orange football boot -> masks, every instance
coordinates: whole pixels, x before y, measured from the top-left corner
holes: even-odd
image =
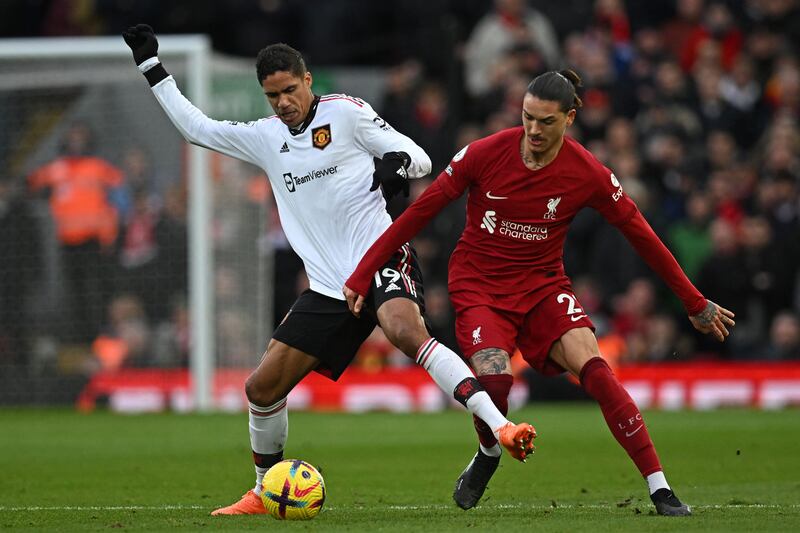
[[[527,423],[514,424],[510,422],[496,430],[496,438],[507,451],[516,459],[520,461],[525,462],[528,455],[533,454],[535,447],[532,441],[537,435],[534,427]]]
[[[259,495],[256,494],[253,490],[249,490],[243,495],[239,501],[228,506],[217,509],[211,512],[211,516],[228,515],[267,514],[268,514]]]

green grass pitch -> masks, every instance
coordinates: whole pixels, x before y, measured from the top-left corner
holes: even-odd
[[[311,522],[279,522],[265,516],[211,518],[208,512],[239,497],[254,482],[245,414],[123,416],[100,412],[84,416],[67,410],[0,410],[0,530],[60,531],[115,530],[169,531],[239,531],[243,530],[342,531],[799,531],[800,523],[800,414],[796,409],[777,412],[726,410],[711,412],[645,412],[645,416],[672,485],[681,498],[694,507],[694,516],[687,518],[654,517],[644,482],[606,427],[598,410],[590,405],[542,405],[511,413],[514,420],[528,420],[538,428],[537,453],[524,465],[506,457],[478,508],[465,512],[455,507],[451,499],[452,484],[476,448],[470,420],[464,412],[400,415],[380,413],[366,415],[291,413],[287,457],[299,457],[322,467],[328,489],[324,511]]]

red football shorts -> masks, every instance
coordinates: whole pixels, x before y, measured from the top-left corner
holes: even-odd
[[[454,304],[456,315],[456,334],[459,345],[465,358],[469,359],[477,351],[488,348],[499,348],[511,354],[517,347],[530,366],[545,375],[556,375],[566,371],[547,357],[554,342],[571,329],[589,326],[594,332],[594,325],[573,293],[570,285],[565,284],[554,288],[538,301],[531,295],[532,307],[519,309],[518,300],[510,310],[501,297],[495,295],[488,297],[487,305],[476,305],[460,308],[456,297]],[[474,302],[474,292],[469,299]]]

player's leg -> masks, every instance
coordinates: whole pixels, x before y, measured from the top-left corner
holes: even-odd
[[[596,339],[592,330],[587,327],[579,327],[565,332],[551,347],[548,358],[578,377],[584,390],[598,402],[608,426],[615,438],[626,451],[648,483],[650,494],[658,513],[663,515],[680,516],[692,514],[689,507],[681,503],[672,491],[666,480],[657,454],[639,409],[600,354]]]
[[[474,427],[478,435],[479,445],[477,452],[456,481],[453,498],[457,505],[466,510],[476,506],[487,488],[489,482],[499,465],[501,453],[501,449],[493,431],[480,418],[473,416]],[[479,382],[484,388],[499,411],[505,416],[508,411],[508,398],[513,380],[508,352],[499,348],[485,348],[472,355],[470,361]],[[533,452],[533,445],[529,451]]]
[[[272,339],[259,365],[251,374],[246,382],[245,389],[249,405],[249,429],[251,448],[255,465],[256,477],[255,487],[247,492],[241,499],[233,504],[213,511],[211,515],[256,514],[264,514],[266,511],[260,499],[261,483],[265,474],[270,467],[283,459],[283,451],[288,434],[287,396],[297,383],[320,364],[319,359],[279,341]]]
[[[473,369],[479,382],[503,416],[508,412],[508,397],[513,381],[509,354],[514,348],[515,339],[521,317],[484,306],[470,306],[462,308],[456,304],[456,331],[459,344]],[[500,448],[493,432],[484,422],[475,417],[474,424],[479,440],[479,446],[475,455],[456,481],[453,497],[459,507],[466,509],[474,507],[483,495],[500,461]]]
[[[406,243],[375,275],[372,282],[369,304],[376,312],[379,323],[390,342],[423,367],[446,394],[451,395],[472,413],[484,421],[500,439],[502,443],[516,459],[524,460],[535,432],[529,424],[514,425],[497,409],[462,359],[450,349],[430,336],[422,317],[424,306],[424,290],[422,277],[413,249]]]
[[[247,380],[246,391],[250,405],[249,422],[251,442],[256,470],[256,489],[248,491],[240,501],[212,514],[247,514],[265,511],[257,493],[266,470],[281,459],[287,435],[288,419],[286,408],[286,397],[298,382],[313,369],[336,380],[351,362],[358,348],[375,327],[375,319],[367,317],[356,318],[349,311],[345,302],[308,290],[300,296],[274,334],[267,351],[258,367]]]
[[[508,398],[513,382],[513,378],[509,352],[501,348],[489,347],[477,351],[470,357],[469,361],[480,383],[500,412],[505,416],[508,411]],[[480,448],[484,454],[498,458],[500,454],[498,443],[491,430],[482,420],[474,417],[474,425],[479,438]]]
[[[265,473],[272,466],[283,459],[283,451],[288,433],[287,396],[300,380],[319,365],[319,359],[279,341],[272,339],[259,365],[248,378],[245,389],[249,404],[249,420],[250,436],[257,477],[254,490],[258,493]]]
[[[393,298],[383,303],[377,311],[378,321],[390,342],[412,358],[429,373],[432,378],[442,390],[463,405],[488,428],[493,437],[499,437],[503,444],[514,457],[523,461],[531,448],[530,442],[535,434],[533,428],[528,424],[513,424],[501,413],[465,363],[456,353],[430,336],[424,324],[419,308],[415,302],[406,298]]]

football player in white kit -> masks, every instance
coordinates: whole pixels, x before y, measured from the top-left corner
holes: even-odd
[[[300,380],[314,369],[336,381],[377,324],[393,344],[426,369],[439,387],[492,427],[502,445],[520,461],[533,451],[534,429],[529,423],[513,424],[501,414],[461,358],[429,335],[422,317],[424,306],[422,277],[413,251],[407,243],[376,273],[368,299],[370,311],[356,317],[350,313],[341,289],[367,249],[391,223],[384,197],[408,189],[408,179],[426,176],[431,170],[430,158],[412,140],[391,128],[365,101],[345,95],[316,96],[312,91],[312,78],[300,53],[285,44],[270,45],[259,53],[256,67],[258,80],[276,115],[248,123],[211,120],[186,99],[157,57],[158,42],[151,27],[140,23],[122,34],[161,107],[188,142],[255,164],[265,171],[272,186],[283,228],[292,247],[303,260],[310,284],[275,331],[260,362],[246,382],[245,390],[249,403],[249,428],[256,473],[256,485],[234,504],[215,510],[212,515],[266,513],[260,498],[261,482],[268,468],[282,459],[288,432],[287,395]]]

